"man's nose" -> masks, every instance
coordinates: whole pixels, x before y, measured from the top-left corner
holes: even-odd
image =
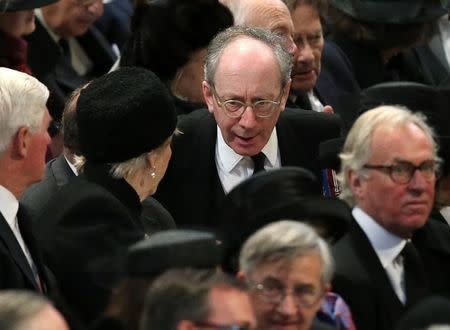
[[[313,49],[311,47],[308,42],[303,42],[303,45],[299,46],[297,46],[297,60],[303,62],[312,62],[314,59]]]
[[[255,127],[257,123],[257,119],[253,109],[251,106],[247,105],[246,105],[243,113],[241,117],[240,118],[239,123],[242,127],[247,128],[251,128]]]
[[[291,294],[286,294],[280,302],[277,307],[277,311],[282,314],[287,316],[288,315],[295,315],[297,312],[297,305],[294,298],[293,298]]]
[[[431,183],[429,180],[427,181],[423,174],[420,170],[416,169],[413,174],[408,184],[408,188],[415,191],[422,191],[426,189],[427,185],[431,184],[434,185],[434,181],[433,179]]]

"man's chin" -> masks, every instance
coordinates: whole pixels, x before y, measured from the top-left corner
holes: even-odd
[[[303,93],[310,91],[314,88],[316,81],[316,79],[310,79],[308,80],[300,79],[293,77],[291,85],[291,89],[293,92],[298,94]]]

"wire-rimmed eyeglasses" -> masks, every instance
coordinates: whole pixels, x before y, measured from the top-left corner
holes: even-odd
[[[283,88],[278,97],[278,101],[271,100],[267,100],[263,99],[252,103],[245,103],[239,100],[229,99],[224,101],[218,96],[214,86],[211,86],[212,91],[217,103],[223,110],[228,117],[233,118],[237,118],[241,117],[248,107],[252,108],[256,117],[262,118],[266,118],[270,117],[274,113],[274,109],[281,104],[281,99],[283,95]]]
[[[299,285],[290,290],[289,290],[281,283],[277,281],[271,281],[260,283],[255,283],[251,281],[249,283],[251,287],[255,290],[260,297],[269,303],[278,305],[287,297],[285,296],[291,295],[297,307],[311,307],[318,302],[321,297],[323,296],[324,292],[322,288],[320,289],[314,288],[310,286]]]
[[[366,169],[371,169],[383,171],[389,174],[392,180],[397,183],[404,184],[408,183],[412,178],[416,170],[420,171],[425,180],[430,181],[439,178],[440,172],[440,161],[429,159],[431,160],[426,160],[417,166],[407,161],[399,161],[391,165],[386,165],[366,164],[362,167]]]

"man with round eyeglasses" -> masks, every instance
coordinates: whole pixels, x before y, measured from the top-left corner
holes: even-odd
[[[341,155],[341,169],[340,176],[342,191],[341,197],[352,207],[353,221],[348,232],[333,248],[336,264],[336,273],[332,287],[349,303],[357,329],[393,329],[398,319],[412,306],[431,293],[450,296],[449,278],[450,268],[446,266],[450,261],[450,229],[443,224],[428,220],[434,202],[435,184],[439,175],[440,161],[433,131],[422,115],[397,106],[382,106],[368,111],[359,117],[348,134]]]
[[[285,109],[291,81],[291,55],[284,49],[282,40],[271,32],[258,28],[234,26],[217,35],[209,45],[205,66],[205,79],[202,84],[203,94],[207,108],[195,111],[179,120],[179,128],[183,133],[173,140],[173,157],[167,173],[158,190],[157,197],[171,213],[178,225],[190,225],[215,226],[215,220],[221,204],[226,194],[235,186],[245,179],[262,170],[269,170],[283,166],[301,166],[319,175],[320,168],[318,160],[318,144],[329,137],[341,135],[341,121],[336,115],[320,113],[296,109]]]
[[[240,270],[237,276],[246,281],[250,288],[250,294],[260,330],[292,330],[329,329],[326,325],[314,321],[323,301],[325,293],[329,291],[333,270],[333,261],[327,245],[312,228],[305,224],[295,221],[278,221],[265,226],[250,236],[242,247],[239,259]]]

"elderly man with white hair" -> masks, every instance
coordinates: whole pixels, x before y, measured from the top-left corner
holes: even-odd
[[[24,190],[30,185],[38,181],[42,178],[44,171],[46,150],[50,140],[47,130],[50,120],[46,105],[49,94],[48,89],[36,79],[24,73],[5,68],[0,68],[0,266],[0,289],[19,288],[45,293],[49,293],[49,279],[43,263],[39,249],[32,234],[31,225],[25,209],[18,202]]]
[[[366,330],[393,329],[399,318],[412,306],[431,293],[450,296],[450,230],[446,225],[432,221],[427,221],[434,202],[435,183],[439,173],[439,160],[433,132],[422,115],[413,113],[403,107],[383,106],[368,111],[359,117],[348,134],[341,155],[341,169],[342,197],[352,208],[353,219],[349,231],[333,248],[337,267],[333,287],[350,304],[357,328]]]

